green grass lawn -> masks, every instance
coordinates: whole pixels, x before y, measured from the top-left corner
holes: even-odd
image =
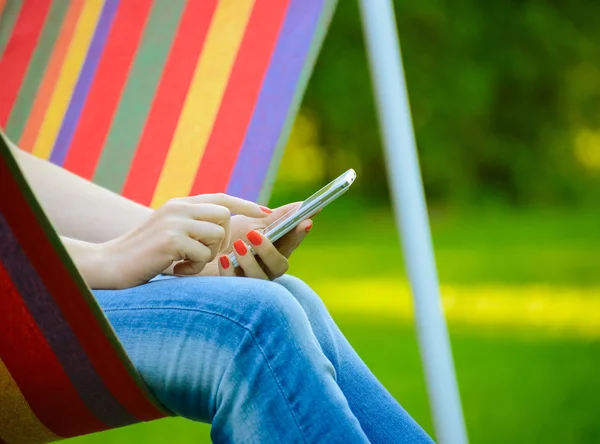
[[[519,443],[526,442],[587,443],[600,441],[600,422],[597,408],[600,397],[600,322],[593,309],[600,302],[600,213],[533,212],[472,214],[457,216],[434,215],[432,224],[439,270],[444,294],[451,293],[452,305],[445,299],[459,383],[471,443]],[[388,210],[355,211],[357,204],[340,202],[317,217],[313,231],[303,247],[294,254],[291,271],[303,278],[320,291],[337,321],[359,353],[388,389],[428,431],[433,433],[404,274],[404,268],[392,219]],[[176,418],[77,439],[73,442],[209,442],[209,427]]]

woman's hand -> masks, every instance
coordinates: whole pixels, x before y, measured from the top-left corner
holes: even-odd
[[[145,283],[174,264],[173,273],[179,275],[196,275],[230,243],[230,216],[232,212],[259,220],[266,217],[270,211],[252,202],[222,194],[211,194],[175,199],[171,200],[154,212],[144,224],[113,240],[102,245],[104,256],[110,259],[112,280],[111,288],[126,288]]]
[[[236,240],[231,247],[222,250],[218,263],[218,273],[223,276],[244,276],[263,279],[274,279],[285,274],[289,266],[288,259],[291,254],[304,239],[312,227],[312,220],[308,219],[300,223],[296,228],[273,244],[264,236],[259,231],[298,206],[301,203],[292,203],[276,209],[266,218],[256,219],[240,216],[234,216],[231,221],[231,238]],[[240,267],[234,269],[227,256],[233,250]],[[255,257],[250,250],[249,246],[257,253]]]

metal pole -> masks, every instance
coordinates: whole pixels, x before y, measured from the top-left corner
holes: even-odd
[[[387,160],[388,176],[392,195],[397,226],[401,235],[403,249],[413,296],[418,337],[437,439],[440,444],[462,444],[468,442],[453,363],[447,328],[441,305],[438,279],[426,206],[416,148],[392,0],[359,0],[379,117]]]

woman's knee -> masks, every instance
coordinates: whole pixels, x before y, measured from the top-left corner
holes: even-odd
[[[312,329],[324,353],[336,369],[339,369],[339,345],[338,341],[340,333],[334,321],[320,297],[303,281],[293,276],[285,275],[275,281],[279,285],[285,288],[299,303],[302,307],[308,318]]]
[[[335,370],[324,354],[320,344],[302,307],[293,295],[282,286],[265,280],[235,278],[236,284],[226,297],[224,310],[231,310],[226,317],[245,329],[244,339],[239,342],[229,370],[242,377],[229,376],[224,379],[231,382],[223,390],[232,389],[234,393],[240,391],[236,384],[246,385],[248,379],[255,379],[253,375],[268,374],[277,379],[283,374],[288,381],[308,372],[315,372],[335,378]],[[296,364],[290,367],[290,363]]]
[[[284,275],[276,280],[275,282],[286,289],[300,304],[310,320],[311,324],[331,321],[327,308],[319,296],[310,286],[300,279],[294,276],[288,275]]]
[[[239,287],[235,292],[236,296],[236,303],[240,304],[241,309],[239,315],[249,330],[256,334],[261,334],[268,331],[301,335],[312,334],[309,320],[301,304],[293,294],[284,287],[273,282],[253,279],[243,279]]]

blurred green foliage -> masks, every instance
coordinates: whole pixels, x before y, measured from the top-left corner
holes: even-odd
[[[417,2],[396,0],[395,5],[408,87],[425,186],[430,204],[444,206],[485,205],[583,205],[600,198],[600,46],[600,2],[589,0],[530,0],[497,2],[425,0]],[[345,167],[360,165],[362,179],[355,188],[364,195],[385,197],[387,193],[382,156],[359,12],[356,1],[340,0],[306,95],[302,113],[311,118],[317,129],[316,142],[324,154],[326,178],[334,177]]]
[[[600,359],[600,317],[592,300],[600,300],[600,273],[591,271],[600,269],[600,231],[591,229],[599,213],[572,212],[568,214],[499,212],[482,216],[479,212],[455,218],[433,219],[432,227],[443,291],[457,287],[456,306],[464,305],[469,311],[459,313],[445,301],[456,368],[470,441],[474,443],[600,443],[600,425],[597,408],[600,391],[600,380],[597,376]],[[361,357],[385,386],[428,432],[434,433],[412,317],[402,261],[389,209],[357,208],[352,200],[340,199],[319,215],[309,237],[292,257],[291,272],[307,281],[321,296],[339,325]],[[69,442],[80,444],[141,442],[148,443],[209,443],[209,427],[181,419],[149,423],[75,439]],[[536,303],[523,313],[519,298],[532,299]],[[569,315],[570,307],[576,304],[583,305],[577,316]],[[572,302],[558,299],[566,292],[574,296]],[[505,294],[491,293],[499,285],[506,290]],[[475,294],[475,305],[462,301]],[[495,317],[507,310],[515,317]],[[537,318],[536,313],[550,313],[550,318]],[[592,329],[579,330],[583,323]]]

